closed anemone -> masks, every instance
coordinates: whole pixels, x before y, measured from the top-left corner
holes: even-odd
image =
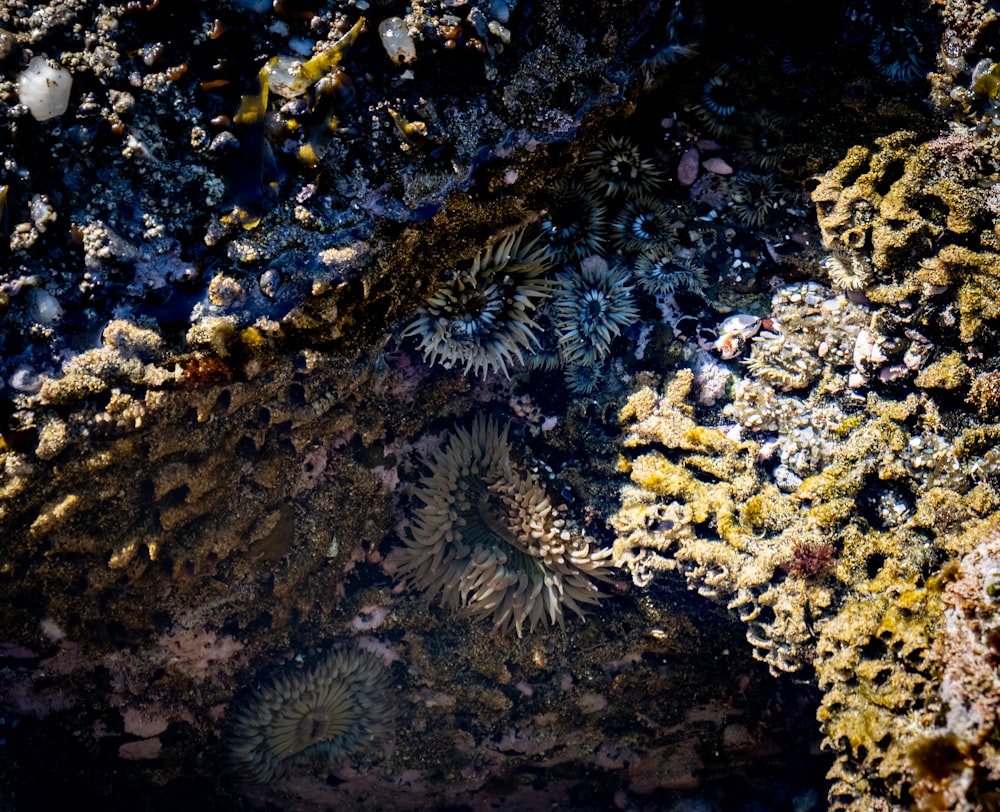
[[[591,364],[604,358],[609,353],[612,341],[623,329],[636,321],[638,316],[631,285],[629,270],[622,266],[609,267],[604,259],[594,256],[582,261],[579,269],[559,274],[559,289],[554,298],[561,355],[565,364]]]
[[[230,770],[236,778],[263,784],[284,774],[290,766],[309,760],[328,761],[357,750],[391,731],[396,709],[391,675],[381,659],[352,643],[337,644],[310,664],[303,667],[287,667],[264,679],[232,704],[227,712],[228,729],[224,741],[224,755]]]
[[[608,579],[610,549],[599,549],[566,520],[564,510],[552,503],[538,479],[512,460],[507,427],[500,431],[495,421],[478,415],[468,430],[459,426],[428,463],[430,474],[422,479],[415,496],[422,504],[414,510],[405,544],[393,553],[392,564],[406,586],[421,589],[447,609],[473,619],[489,619],[500,633],[532,631],[541,622],[563,626],[566,609],[584,618],[584,607],[597,604],[602,596],[595,582]]]
[[[447,282],[418,311],[417,317],[402,333],[403,337],[415,336],[428,363],[439,363],[447,368],[462,366],[464,372],[472,371],[484,377],[493,370],[507,375],[515,362],[523,363],[525,351],[536,346],[538,326],[531,317],[538,305],[551,295],[553,282],[543,277],[552,259],[548,248],[537,246],[537,238],[525,243],[523,229],[504,236],[478,254],[468,267],[453,270]]]
[[[643,158],[637,146],[626,137],[607,136],[583,159],[586,171],[585,180],[587,186],[600,195],[611,198],[623,195],[632,196],[656,192],[663,180],[661,173],[650,159]]]

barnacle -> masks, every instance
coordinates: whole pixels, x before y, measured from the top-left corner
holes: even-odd
[[[612,224],[612,232],[617,248],[628,254],[636,254],[644,251],[655,252],[667,251],[676,245],[677,241],[676,229],[673,224],[668,210],[664,204],[652,196],[644,194],[628,201]]]
[[[597,144],[596,148],[587,155],[583,162],[586,170],[585,183],[598,194],[610,198],[622,195],[632,196],[655,192],[662,183],[662,174],[651,160],[643,157],[636,145],[626,137],[608,136]]]
[[[602,252],[607,230],[607,211],[604,205],[580,185],[562,180],[556,183],[553,188],[554,206],[539,220],[539,225],[552,252],[555,261],[560,262],[574,258],[579,258]]]
[[[247,692],[230,712],[229,726],[224,745],[226,759],[232,772],[240,778],[258,783],[264,783],[282,775],[289,766],[313,758],[330,760],[354,750],[390,731],[395,715],[391,677],[382,660],[353,644],[337,644],[307,667],[287,668],[273,675]]]
[[[504,236],[478,254],[467,268],[454,269],[444,287],[437,291],[418,311],[417,317],[402,333],[403,337],[417,336],[426,361],[449,367],[462,364],[465,372],[474,371],[484,377],[494,370],[507,374],[511,364],[524,361],[523,352],[537,345],[536,332],[540,328],[531,318],[538,305],[552,293],[553,282],[542,277],[550,262],[549,249],[537,246],[537,238],[526,243],[522,229]]]
[[[655,253],[643,253],[636,262],[634,273],[637,282],[642,289],[651,294],[671,294],[680,291],[687,291],[700,294],[707,283],[705,268],[690,259],[678,262],[670,252],[657,252]]]
[[[561,354],[566,364],[591,364],[605,357],[610,350],[611,342],[623,329],[637,320],[638,315],[629,281],[629,270],[623,266],[609,267],[606,261],[599,257],[590,257],[580,263],[579,269],[559,274],[560,287],[554,298]]]
[[[606,580],[610,550],[600,549],[570,525],[560,508],[552,503],[538,479],[509,458],[508,427],[500,431],[495,421],[479,415],[468,429],[459,427],[428,464],[431,473],[422,479],[416,496],[423,504],[414,511],[406,544],[394,553],[398,573],[407,586],[424,589],[447,609],[474,618],[492,618],[495,628],[506,634],[512,627],[520,637],[525,627],[532,631],[543,619],[563,627],[566,608],[584,618],[584,606],[597,604],[601,596],[594,580]]]

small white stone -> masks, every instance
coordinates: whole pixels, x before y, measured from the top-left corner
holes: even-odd
[[[35,120],[42,121],[62,115],[68,107],[72,83],[72,74],[41,56],[36,56],[30,60],[27,68],[16,79],[19,99],[28,109]]]
[[[44,325],[49,325],[59,320],[63,316],[63,311],[56,298],[43,289],[37,288],[29,292],[28,297],[30,314],[35,321]]]
[[[416,50],[414,42],[408,31],[405,21],[398,17],[384,19],[377,28],[384,48],[391,60],[398,64],[413,62],[416,58]]]

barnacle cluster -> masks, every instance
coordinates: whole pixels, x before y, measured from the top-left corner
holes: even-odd
[[[857,336],[871,317],[863,308],[850,302],[843,294],[838,295],[814,281],[786,286],[772,296],[770,329],[762,331],[752,339],[752,349],[746,364],[753,376],[780,389],[801,389],[814,382],[825,372],[829,375],[852,365]]]
[[[468,617],[490,619],[501,633],[532,631],[542,621],[563,626],[566,609],[584,618],[586,607],[598,604],[601,595],[595,583],[608,578],[610,550],[602,549],[575,528],[560,507],[553,503],[536,476],[512,459],[507,426],[502,431],[493,419],[478,415],[468,429],[457,426],[444,447],[426,462],[431,471],[415,494],[422,504],[414,510],[405,544],[395,551],[397,573],[405,585],[422,590],[449,610]]]
[[[1000,690],[995,675],[997,650],[1000,639],[1000,533],[993,529],[973,531],[978,537],[972,550],[962,558],[954,579],[944,589],[941,599],[945,623],[930,652],[930,660],[942,671],[939,693],[941,708],[937,723],[913,743],[910,754],[916,779],[913,795],[921,807],[967,811],[988,808],[995,794],[995,782],[991,766],[998,762],[998,708],[1000,704]]]
[[[535,239],[526,240],[524,228],[499,238],[475,256],[468,266],[454,269],[441,287],[419,309],[415,320],[404,330],[402,336],[416,336],[425,358],[431,363],[439,363],[449,368],[458,365],[483,377],[496,370],[506,375],[515,362],[523,362],[525,353],[537,345],[536,333],[540,327],[531,319],[536,309],[553,291],[553,281],[544,277],[550,261],[550,252]]]
[[[279,777],[292,765],[312,759],[329,761],[359,748],[391,732],[395,711],[391,674],[380,658],[355,644],[336,644],[315,660],[303,667],[288,667],[266,678],[244,694],[228,712],[228,729],[224,745],[226,760],[235,777],[263,784]]]
[[[661,391],[643,387],[633,392],[620,416],[626,432],[624,443],[631,483],[622,489],[622,506],[611,522],[617,533],[613,560],[645,585],[661,570],[678,570],[698,592],[725,604],[744,621],[754,653],[775,671],[815,672],[823,697],[819,715],[828,744],[838,757],[831,772],[831,809],[866,809],[874,797],[906,799],[918,775],[911,755],[934,720],[940,676],[928,655],[943,624],[940,563],[969,548],[971,530],[997,510],[997,459],[979,428],[945,430],[934,401],[912,395],[901,402],[870,397],[865,404],[838,403],[840,391],[813,387],[810,404],[753,380],[738,385],[737,399],[725,417],[739,421],[725,431],[700,424],[689,396],[693,373],[684,370],[671,377]]]
[[[986,190],[979,185],[980,174],[990,162],[997,136],[978,139],[957,130],[924,143],[913,132],[899,132],[876,140],[874,147],[853,146],[839,165],[821,177],[812,193],[825,248],[836,253],[827,266],[835,286],[860,288],[871,301],[885,306],[896,324],[886,326],[887,336],[908,347],[907,333],[938,334],[950,346],[964,346],[995,339],[1000,321],[1000,286],[997,281],[1000,264],[1000,247],[993,229],[980,227],[993,219]]]

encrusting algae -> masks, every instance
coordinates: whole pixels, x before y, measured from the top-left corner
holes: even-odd
[[[167,45],[158,26],[168,4],[134,3],[115,11],[90,1],[1,11],[0,61],[47,50],[80,78],[60,127],[28,121],[20,104],[0,115],[14,185],[0,187],[0,220],[14,218],[0,292],[5,367],[0,420],[0,570],[3,727],[14,712],[103,754],[131,786],[165,786],[227,766],[248,803],[441,806],[561,805],[595,788],[593,807],[698,803],[718,774],[752,783],[761,752],[789,753],[780,733],[794,726],[801,754],[814,731],[793,722],[792,679],[773,680],[759,719],[736,686],[770,671],[819,687],[818,716],[830,762],[829,809],[987,809],[995,805],[997,529],[1000,492],[1000,286],[997,69],[986,2],[937,4],[948,26],[930,97],[957,122],[934,137],[921,100],[936,33],[921,3],[826,9],[804,38],[785,9],[763,24],[695,2],[616,4],[421,3],[367,24],[343,4],[228,3]],[[784,770],[789,805],[813,806],[823,781]],[[684,601],[683,585],[734,613],[735,638],[719,613]],[[94,774],[90,751],[72,778]],[[542,769],[547,781],[510,780]]]

